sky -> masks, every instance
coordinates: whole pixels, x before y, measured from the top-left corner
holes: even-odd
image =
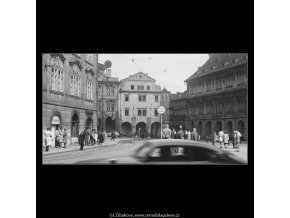
[[[103,64],[106,60],[110,60],[112,62],[111,73],[111,77],[118,77],[120,80],[126,78],[130,75],[140,72],[140,71],[146,73],[151,77],[155,79],[157,84],[161,86],[162,90],[165,86],[165,88],[172,93],[180,92],[184,92],[186,88],[184,81],[194,73],[196,72],[197,68],[203,65],[209,57],[208,54],[99,54],[99,63]]]

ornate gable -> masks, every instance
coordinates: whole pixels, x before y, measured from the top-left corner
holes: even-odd
[[[79,71],[82,71],[83,66],[81,64],[79,60],[73,60],[75,61],[70,61],[69,64],[72,68],[73,69],[77,69],[73,66],[76,65],[78,67]]]
[[[47,60],[47,65],[54,66],[52,67],[57,67],[63,69],[64,65],[64,63],[65,59],[63,55],[59,54],[51,54],[49,58]]]

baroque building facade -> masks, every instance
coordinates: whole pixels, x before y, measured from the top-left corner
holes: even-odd
[[[171,120],[178,120],[179,124],[183,124],[188,129],[195,127],[203,139],[208,138],[213,131],[225,130],[231,133],[235,130],[241,131],[242,136],[242,140],[247,140],[248,122],[248,114],[247,110],[248,102],[248,54],[244,53],[230,53],[226,54],[210,54],[208,60],[191,76],[184,81],[187,83],[187,91],[181,96],[171,101]]]
[[[98,129],[101,130],[106,130],[106,132],[116,131],[120,132],[119,123],[120,122],[119,117],[119,111],[120,107],[119,100],[119,95],[120,83],[118,78],[116,77],[111,77],[111,69],[106,69],[105,72],[107,73],[100,73],[98,80]]]
[[[49,127],[54,131],[58,127],[66,128],[68,135],[68,144],[77,140],[79,134],[86,126],[92,129],[96,127],[97,120],[96,83],[96,55],[92,54],[64,54],[56,53],[54,54],[43,54],[42,75],[42,116],[43,130]],[[104,73],[105,68],[103,64],[98,64],[99,73]]]
[[[161,127],[160,122],[161,124],[160,116],[157,111],[157,108],[161,105],[165,107],[165,111],[168,111],[169,105],[169,93],[165,88],[162,91],[160,86],[156,84],[156,80],[152,78],[143,72],[139,72],[124,79],[120,81],[120,103],[121,107],[120,114],[120,129],[122,134],[126,136],[132,136],[136,135],[140,137],[150,137],[155,138],[160,137]],[[169,118],[168,114],[165,114],[162,123],[162,125],[169,124]]]

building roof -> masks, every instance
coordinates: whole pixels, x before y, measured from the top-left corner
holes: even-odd
[[[178,100],[178,99],[182,98],[187,97],[187,91],[183,91],[185,92],[178,92],[175,94],[170,94],[170,101]]]
[[[149,75],[142,72],[138,72],[138,73],[131,75],[128,77],[122,80],[128,80],[136,78],[137,75],[139,75],[143,76],[142,80],[144,80],[144,78],[148,78],[150,80],[154,82],[156,82],[156,80],[149,76]]]
[[[199,77],[226,69],[245,63],[247,63],[248,59],[248,54],[246,53],[225,53],[221,54],[209,54],[209,59],[200,67],[199,67],[197,71],[187,79],[184,81],[187,82],[192,79],[198,78]]]

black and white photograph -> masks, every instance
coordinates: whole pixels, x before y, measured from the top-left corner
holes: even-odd
[[[248,53],[223,53],[161,54],[138,53],[134,54],[84,53],[42,53],[42,60],[42,165],[87,165],[112,164],[155,165],[159,164],[174,165],[247,165],[248,161]]]

